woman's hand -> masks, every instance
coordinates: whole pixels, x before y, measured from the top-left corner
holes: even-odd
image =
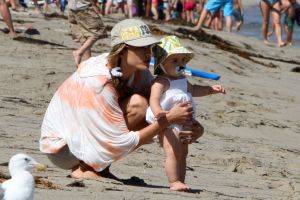
[[[166,115],[167,121],[170,123],[168,124],[176,123],[180,124],[184,124],[188,121],[192,119],[193,111],[192,105],[188,102],[184,102],[186,103],[180,103],[172,107],[172,108]]]

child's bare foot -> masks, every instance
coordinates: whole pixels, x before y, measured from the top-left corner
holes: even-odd
[[[80,64],[82,55],[78,53],[78,50],[74,51],[73,50],[73,54],[72,52],[75,62],[77,68],[79,64]]]
[[[174,191],[187,192],[190,188],[185,184],[179,181],[175,181],[177,182],[170,183],[170,190]]]

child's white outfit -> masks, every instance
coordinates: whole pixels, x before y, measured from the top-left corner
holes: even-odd
[[[170,87],[169,88],[169,89],[165,91],[161,97],[160,101],[160,105],[161,107],[164,111],[168,111],[174,106],[179,103],[185,102],[189,102],[192,103],[193,109],[194,112],[193,117],[195,117],[195,111],[196,107],[191,94],[188,91],[188,82],[186,78],[178,79],[173,80],[166,78],[169,82]],[[149,106],[146,113],[146,120],[149,124],[153,123],[157,120],[156,119],[150,107],[151,106]],[[177,124],[173,124],[168,128],[174,128],[178,131],[182,131],[182,125]]]

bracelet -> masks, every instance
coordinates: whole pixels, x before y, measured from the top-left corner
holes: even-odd
[[[164,129],[170,125],[169,121],[167,120],[166,116],[162,116],[164,117],[161,117],[158,119],[157,120],[158,125],[161,127],[163,128],[161,129]]]

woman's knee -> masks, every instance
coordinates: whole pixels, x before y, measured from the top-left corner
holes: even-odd
[[[137,115],[142,115],[144,118],[147,109],[148,107],[148,102],[146,98],[140,95],[136,94],[133,94],[131,98],[127,108],[128,108],[129,111],[133,112]]]

